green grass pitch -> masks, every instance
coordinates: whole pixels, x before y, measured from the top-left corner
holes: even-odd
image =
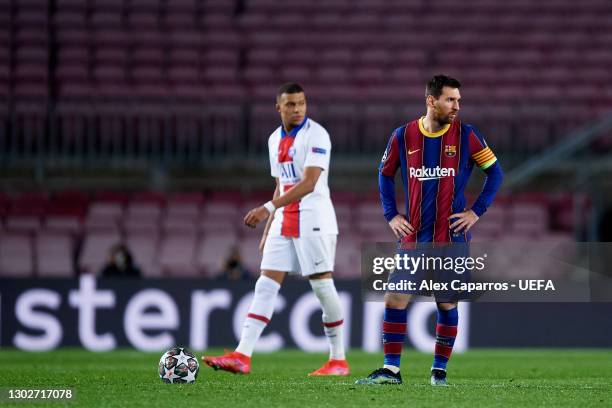
[[[0,352],[0,388],[3,393],[0,406],[133,407],[181,406],[188,407],[316,407],[321,406],[374,407],[400,406],[407,407],[610,407],[612,395],[612,354],[609,350],[509,349],[480,349],[454,355],[449,365],[449,388],[434,388],[429,385],[429,371],[431,356],[411,351],[404,352],[402,360],[403,386],[355,386],[353,382],[381,365],[382,355],[351,351],[349,356],[352,372],[349,378],[310,378],[305,375],[323,363],[327,356],[291,350],[254,356],[251,375],[242,376],[216,371],[202,365],[196,384],[163,384],[157,376],[157,363],[161,354],[121,350],[105,353],[94,353],[73,349],[66,349],[43,353],[29,353],[5,349]],[[8,388],[61,388],[70,387],[75,390],[75,400],[69,403],[55,402],[10,403],[6,398]]]

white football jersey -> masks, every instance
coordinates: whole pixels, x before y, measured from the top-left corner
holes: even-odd
[[[287,134],[281,126],[272,133],[268,141],[271,175],[279,179],[280,195],[285,194],[289,189],[302,180],[305,167],[319,167],[323,169],[313,191],[305,196],[299,201],[276,210],[269,232],[269,236],[303,237],[330,234],[338,234],[337,223],[328,185],[328,178],[331,150],[331,141],[328,133],[321,125],[311,119],[306,118],[303,123]]]

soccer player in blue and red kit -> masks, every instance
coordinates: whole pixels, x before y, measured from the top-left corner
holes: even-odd
[[[487,210],[502,182],[503,172],[494,154],[478,131],[471,125],[457,121],[460,101],[460,81],[443,75],[436,75],[428,82],[426,88],[427,115],[408,123],[393,132],[379,168],[379,190],[385,217],[400,243],[400,249],[412,246],[424,245],[443,246],[448,243],[463,242],[465,247],[470,240],[470,229]],[[400,365],[401,352],[406,333],[407,307],[411,299],[411,293],[400,293],[388,291],[385,295],[385,308],[382,329],[382,336],[384,352],[384,365],[365,378],[358,380],[356,384],[401,384]],[[433,386],[446,386],[446,368],[457,334],[458,319],[457,300],[439,297],[435,293],[437,307],[436,341],[430,381]],[[467,209],[464,191],[474,166],[479,167],[487,176],[482,191],[471,208]],[[394,179],[398,168],[401,172],[406,202],[406,215],[399,213],[396,204]]]

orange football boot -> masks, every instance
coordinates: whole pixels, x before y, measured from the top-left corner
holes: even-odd
[[[346,360],[336,360],[330,359],[319,369],[308,374],[308,376],[348,376],[350,372],[349,371],[349,366]]]
[[[250,372],[251,358],[241,353],[235,351],[231,352],[227,352],[221,356],[203,356],[202,361],[209,366],[216,370],[222,370],[237,374],[249,374]]]

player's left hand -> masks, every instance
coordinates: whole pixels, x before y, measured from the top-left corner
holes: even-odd
[[[256,227],[258,223],[266,219],[270,215],[268,210],[265,207],[261,206],[250,210],[244,218],[244,224],[252,228]]]
[[[463,212],[454,214],[448,217],[449,220],[456,219],[455,221],[451,223],[449,227],[453,232],[457,233],[462,232],[466,232],[477,222],[479,218],[473,210],[470,209]]]

